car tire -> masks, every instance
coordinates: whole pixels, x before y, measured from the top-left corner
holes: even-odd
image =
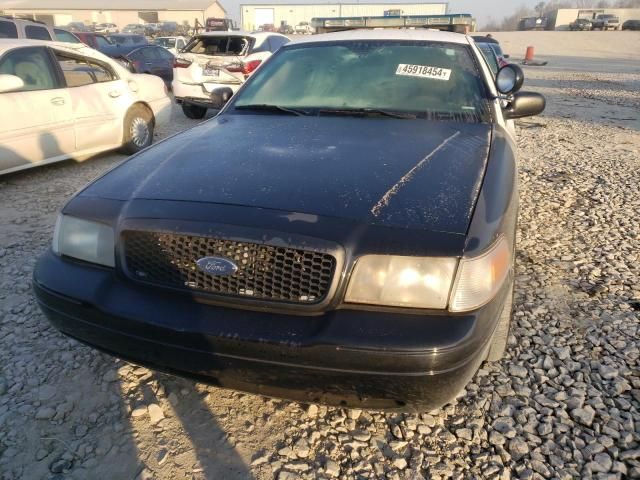
[[[503,357],[506,350],[512,315],[513,305],[513,295],[514,285],[513,282],[510,288],[494,334],[491,340],[491,345],[486,360],[490,362],[500,361]]]
[[[207,108],[195,105],[183,104],[182,109],[185,116],[191,119],[196,119],[196,120],[204,118],[207,112]]]
[[[133,154],[138,152],[152,144],[153,140],[154,126],[153,114],[147,107],[140,105],[135,105],[130,108],[125,117],[124,125],[123,142],[122,151],[128,154]]]

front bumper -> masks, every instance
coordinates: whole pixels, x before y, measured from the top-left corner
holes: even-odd
[[[416,315],[355,310],[334,310],[318,316],[297,316],[227,308],[210,305],[195,297],[139,285],[122,278],[116,272],[60,258],[49,251],[39,260],[34,275],[34,289],[40,306],[53,325],[66,334],[106,352],[142,365],[228,388],[305,402],[378,409],[425,410],[439,407],[452,400],[471,378],[484,358],[500,312],[506,289],[493,302],[472,314],[458,315]]]

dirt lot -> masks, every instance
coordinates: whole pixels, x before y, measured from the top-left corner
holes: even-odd
[[[451,478],[603,478],[640,478],[640,198],[637,191],[640,168],[640,63],[615,70],[625,58],[600,58],[600,69],[589,69],[589,57],[580,62],[569,51],[567,63],[554,60],[548,67],[526,68],[527,87],[545,93],[550,103],[544,116],[519,122],[521,209],[518,243],[515,313],[508,357],[498,364],[484,366],[456,404],[425,414],[386,414],[317,407],[241,394],[163,375],[108,357],[57,333],[40,314],[30,289],[30,275],[37,257],[49,245],[56,214],[68,197],[91,179],[125,159],[121,154],[107,154],[80,164],[69,162],[0,178],[0,479],[203,479],[385,478],[390,479]],[[160,138],[195,124],[176,110],[171,127],[157,133]]]

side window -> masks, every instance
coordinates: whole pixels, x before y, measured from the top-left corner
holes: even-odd
[[[115,78],[112,72],[105,67],[97,63],[85,58],[68,56],[56,51],[56,56],[68,87],[78,87],[96,83],[108,82]]]
[[[12,22],[4,21],[0,20],[0,38],[18,38],[18,35],[16,25]]]
[[[98,48],[101,48],[109,46],[110,44],[104,37],[100,36],[96,36],[95,39]]]
[[[96,79],[98,83],[102,83],[112,81],[118,79],[113,72],[105,66],[94,62],[88,61],[87,63],[91,68]]]
[[[30,25],[25,26],[25,33],[27,38],[31,39],[44,40],[52,40],[52,39],[48,31],[45,27]]]
[[[52,67],[49,55],[46,49],[41,47],[27,47],[13,50],[6,54],[0,61],[0,74],[7,74],[17,76],[22,79],[25,85],[22,91],[30,91],[52,89],[57,87],[56,76]]]
[[[170,52],[163,48],[156,49],[156,53],[161,59],[166,60],[172,60],[174,59],[174,55]]]
[[[152,48],[145,48],[141,49],[143,53],[143,57],[145,61],[149,62],[153,62],[159,59],[160,58],[157,52],[156,48],[150,47]]]
[[[138,49],[139,50],[135,50],[127,55],[127,58],[131,61],[141,61],[143,58],[143,54],[142,50]]]
[[[185,44],[184,40],[178,38],[176,46],[177,50],[182,50],[180,49],[184,48]]]
[[[56,36],[56,40],[69,43],[81,43],[74,35],[64,30],[57,29],[53,29]]]

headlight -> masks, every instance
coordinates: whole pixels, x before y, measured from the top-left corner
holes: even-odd
[[[69,216],[65,215],[59,215],[54,232],[53,250],[56,254],[63,255],[86,261],[114,268],[115,263],[114,242],[114,233],[112,228],[106,225]]]
[[[502,286],[508,275],[512,265],[512,255],[508,244],[504,237],[500,237],[488,250],[478,257],[461,259],[451,297],[449,309],[454,312],[461,312],[473,310],[482,306],[487,303],[495,296]]]
[[[445,309],[447,305],[450,291],[458,259],[452,258],[392,256],[380,255],[368,255],[358,259],[351,277],[347,291],[345,301],[355,303],[421,308]]]

